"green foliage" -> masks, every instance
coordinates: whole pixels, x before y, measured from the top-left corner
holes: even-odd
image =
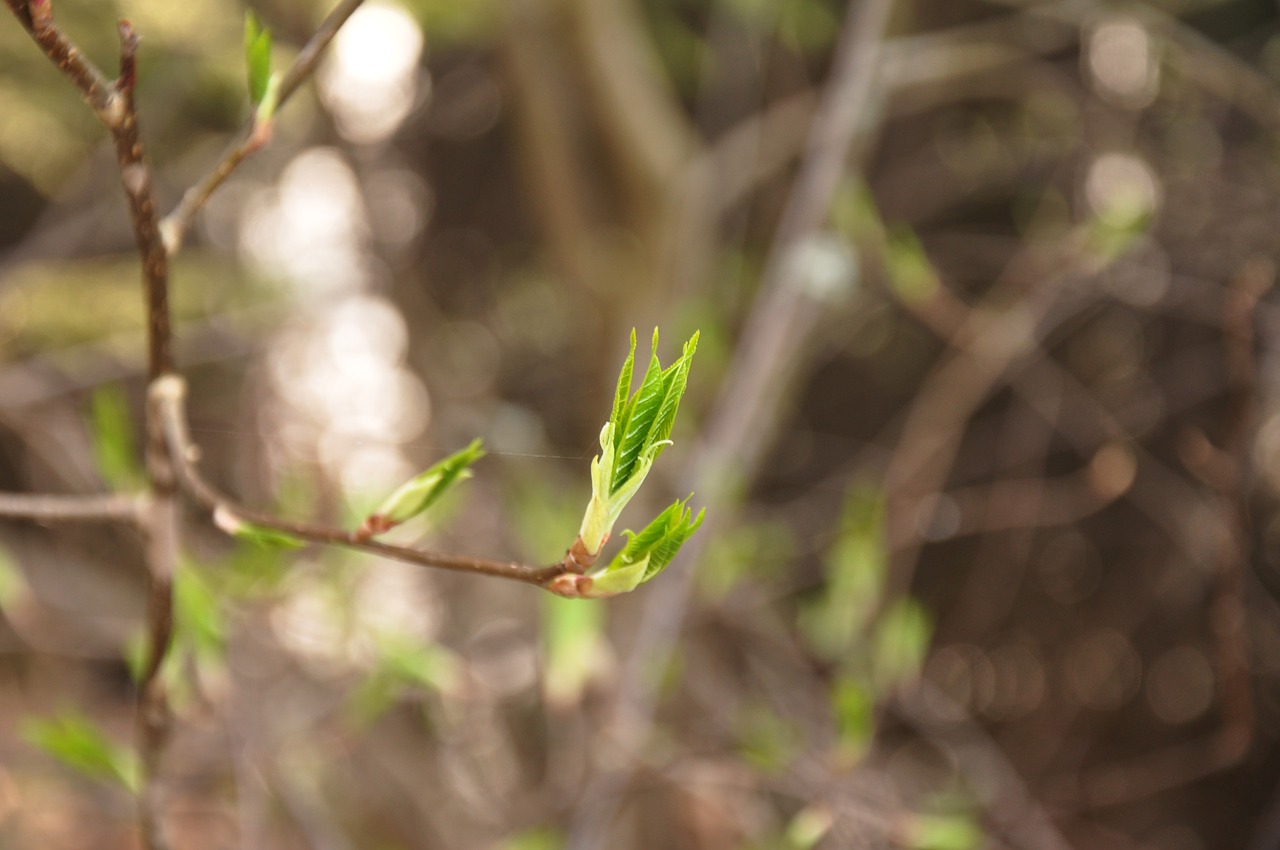
[[[440,461],[401,486],[388,497],[365,522],[365,529],[374,534],[382,533],[424,512],[434,504],[455,484],[472,476],[470,466],[485,455],[481,440],[477,438],[465,448]]]
[[[738,719],[739,747],[742,758],[764,772],[776,772],[785,768],[799,752],[802,742],[800,732],[795,725],[773,710],[764,706],[756,705],[747,708]]]
[[[841,763],[851,765],[860,760],[869,747],[875,732],[875,696],[863,682],[847,677],[842,677],[832,684],[830,693],[831,705],[836,724],[837,742],[837,757]]]
[[[905,828],[905,845],[913,850],[973,850],[983,843],[984,835],[980,825],[975,822],[972,816],[966,813],[959,814],[916,814],[912,816]]]
[[[349,708],[359,725],[367,725],[381,716],[398,700],[415,691],[450,692],[457,690],[462,681],[462,663],[453,652],[437,644],[427,644],[403,634],[385,633],[376,635],[376,666],[351,696]]]
[[[546,593],[542,606],[541,628],[544,659],[543,687],[548,703],[558,706],[572,706],[580,702],[588,684],[604,663],[607,651],[607,639],[604,633],[605,606],[584,605]]]
[[[891,284],[899,297],[908,302],[922,302],[933,296],[938,286],[937,275],[916,234],[909,229],[900,227],[891,229],[887,238],[885,260]]]
[[[538,827],[519,834],[508,839],[500,845],[500,850],[560,850],[564,845],[563,836],[557,831],[549,827]]]
[[[251,103],[256,107],[260,107],[266,99],[273,83],[271,69],[272,36],[269,29],[262,27],[253,11],[247,11],[245,15],[244,42],[245,63]]]
[[[796,552],[796,544],[790,527],[784,522],[762,518],[752,519],[708,541],[705,552],[700,560],[696,577],[701,591],[712,599],[721,599],[742,581],[750,577],[762,579],[781,574],[790,563]]]
[[[809,850],[817,845],[831,829],[833,818],[830,809],[821,804],[811,804],[798,812],[791,820],[787,827],[785,834],[788,847],[797,850]]]
[[[883,537],[884,504],[880,495],[873,489],[860,487],[852,490],[846,500],[839,534],[824,556],[828,580],[820,595],[800,611],[799,624],[805,635],[818,652],[833,661],[844,657],[864,629],[879,603],[887,566],[887,553]]]
[[[931,637],[931,628],[928,617],[921,606],[914,599],[904,598],[893,603],[876,624],[872,642],[872,667],[874,679],[879,688],[887,690],[917,676],[926,654]]]
[[[91,721],[77,714],[65,713],[52,718],[31,718],[24,723],[22,733],[25,740],[85,776],[94,779],[114,782],[131,791],[136,791],[139,783],[139,765],[134,752],[109,740]]]
[[[188,648],[198,661],[222,660],[225,656],[226,640],[226,626],[218,592],[200,571],[188,565],[183,565],[174,575],[175,641],[179,648]]]
[[[591,469],[593,493],[584,516],[579,535],[588,552],[599,553],[622,511],[644,481],[655,459],[668,444],[681,398],[686,390],[689,370],[698,339],[696,332],[684,346],[681,357],[664,369],[657,356],[658,332],[654,329],[651,356],[638,390],[631,392],[635,360],[636,335],[632,330],[630,350],[621,370],[610,417],[600,434],[601,453],[593,460]]]
[[[94,455],[97,467],[105,483],[113,490],[133,490],[142,486],[145,476],[140,464],[127,399],[122,388],[117,385],[104,385],[94,392],[91,407],[91,432]]]
[[[695,519],[685,499],[674,502],[639,533],[624,531],[629,540],[622,551],[602,570],[592,573],[594,594],[609,595],[628,592],[657,576],[673,559],[683,545],[702,523],[706,509],[702,509]]]

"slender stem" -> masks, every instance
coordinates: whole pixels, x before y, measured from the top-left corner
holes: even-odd
[[[0,493],[0,517],[48,522],[90,521],[141,523],[147,501],[144,496],[124,494],[82,495],[53,495],[22,493]]]
[[[185,412],[185,384],[179,376],[170,375],[152,384],[151,397],[161,423],[178,484],[184,492],[213,513],[218,521],[225,526],[241,521],[271,529],[308,541],[345,547],[437,569],[480,574],[544,587],[552,580],[566,571],[562,564],[539,567],[516,562],[501,561],[413,549],[361,538],[355,532],[324,526],[287,520],[240,504],[220,492],[203,478],[196,465],[200,450],[191,440]]]
[[[185,192],[179,203],[162,221],[162,230],[166,244],[172,254],[180,250],[183,240],[195,217],[218,187],[251,155],[265,145],[269,137],[258,124],[256,117],[251,117],[236,139],[224,152],[218,163],[206,176]],[[277,101],[277,110],[314,73],[322,53],[346,21],[362,4],[364,0],[343,0],[330,13],[302,49],[281,80]]]
[[[120,120],[121,109],[116,91],[97,68],[53,23],[51,0],[5,0],[10,10],[58,69],[70,79],[87,103],[108,127],[114,127]]]
[[[133,228],[142,264],[148,316],[149,376],[154,379],[173,370],[171,327],[168,299],[168,256],[160,233],[157,207],[152,188],[151,170],[146,160],[134,99],[136,76],[136,53],[139,39],[129,22],[123,20],[118,24],[121,47],[121,72],[114,88],[121,99],[122,119],[112,129],[122,183],[128,198]]]

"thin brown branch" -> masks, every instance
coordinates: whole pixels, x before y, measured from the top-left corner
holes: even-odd
[[[126,494],[79,495],[53,495],[22,493],[0,493],[0,517],[14,519],[25,519],[45,523],[82,521],[125,522],[137,525],[141,524],[147,502],[145,496]]]
[[[469,557],[409,548],[361,538],[357,532],[288,520],[242,505],[220,492],[203,478],[197,467],[199,451],[191,439],[185,412],[185,384],[180,377],[170,375],[151,385],[151,397],[163,428],[169,454],[181,489],[214,514],[215,519],[224,530],[239,523],[253,524],[310,542],[340,546],[437,569],[485,575],[545,587],[551,580],[565,572],[562,564],[540,567],[520,563]]]
[[[142,265],[148,317],[149,378],[154,379],[173,370],[171,330],[168,297],[168,255],[160,235],[157,207],[152,188],[151,168],[146,161],[134,99],[136,79],[136,55],[139,39],[129,22],[122,20],[119,25],[121,48],[121,70],[115,88],[123,104],[120,122],[112,128],[121,180],[128,199],[133,227]]]
[[[122,118],[122,105],[115,89],[99,71],[53,22],[51,0],[4,0],[11,11],[56,67],[71,80],[86,102],[109,129],[115,127]]]
[[[255,115],[251,117],[236,139],[224,152],[218,163],[206,176],[185,192],[179,203],[164,219],[161,226],[165,244],[172,255],[178,252],[195,217],[222,183],[251,155],[264,146],[269,137],[259,125]],[[296,57],[281,79],[276,106],[281,107],[314,72],[325,49],[348,19],[362,4],[364,0],[343,0],[324,20]]]

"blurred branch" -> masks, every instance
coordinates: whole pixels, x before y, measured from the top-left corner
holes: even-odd
[[[199,451],[191,439],[185,413],[185,383],[178,376],[168,376],[152,385],[150,395],[165,437],[168,452],[174,466],[178,482],[186,493],[213,513],[220,525],[231,525],[240,520],[307,541],[340,546],[433,568],[459,572],[476,573],[542,587],[565,571],[560,564],[538,567],[518,563],[466,557],[407,548],[362,538],[355,532],[287,520],[241,505],[218,491],[203,478],[196,467]]]
[[[116,85],[108,82],[81,50],[68,39],[52,21],[52,0],[4,0],[11,11],[57,68],[69,78],[89,105],[108,128],[114,128],[122,119],[123,113]]]
[[[48,522],[94,521],[119,522],[141,525],[147,504],[145,497],[123,494],[83,495],[52,495],[21,493],[0,493],[0,518],[27,519],[43,523]]]
[[[767,441],[781,421],[783,395],[802,366],[806,341],[830,306],[809,289],[796,257],[825,222],[834,193],[847,167],[851,144],[870,115],[885,30],[893,0],[865,0],[850,4],[836,50],[831,81],[824,92],[810,132],[799,174],[792,188],[767,261],[760,288],[720,395],[693,456],[696,464],[685,483],[702,494],[709,506],[719,505],[712,522],[725,522],[732,512],[729,508],[756,470]],[[690,540],[668,579],[654,588],[628,659],[612,718],[621,748],[628,753],[638,748],[648,734],[655,708],[651,677],[644,674],[669,658],[687,605],[692,573],[689,568],[713,534],[706,530]],[[603,847],[605,834],[631,769],[627,768],[595,779],[579,808],[566,845],[571,850]]]
[[[247,158],[265,145],[269,139],[269,130],[259,126],[255,116],[251,116],[239,137],[224,152],[222,157],[209,174],[185,192],[179,203],[164,219],[161,225],[164,242],[172,256],[181,249],[186,234],[198,213],[216,190]],[[277,101],[277,108],[283,105],[314,72],[325,49],[348,19],[362,4],[364,0],[343,0],[325,19],[286,71],[281,81]]]

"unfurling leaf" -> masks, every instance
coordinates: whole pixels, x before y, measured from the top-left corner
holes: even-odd
[[[287,533],[246,520],[224,506],[220,506],[214,511],[213,520],[215,525],[229,535],[265,546],[281,548],[301,548],[306,542]]]
[[[364,539],[383,533],[430,508],[446,492],[455,484],[471,476],[469,466],[485,455],[481,440],[477,438],[465,448],[440,461],[401,486],[395,491],[366,519],[357,536]]]
[[[697,529],[704,519],[705,509],[694,518],[685,499],[674,502],[639,533],[624,531],[629,541],[608,566],[588,575],[591,584],[582,594],[589,597],[606,597],[628,592],[658,575],[673,559],[683,544]]]
[[[686,389],[689,370],[699,337],[696,332],[684,346],[681,358],[664,369],[657,357],[658,331],[654,330],[651,355],[639,388],[631,395],[631,384],[634,373],[636,336],[632,330],[629,351],[620,373],[610,417],[600,434],[601,453],[592,462],[593,492],[580,528],[578,546],[591,561],[598,556],[620,514],[645,479],[654,461],[669,442],[680,401]]]
[[[271,78],[270,70],[272,41],[270,30],[262,27],[253,11],[247,11],[245,17],[245,58],[251,103],[256,107],[262,104],[267,94]]]

